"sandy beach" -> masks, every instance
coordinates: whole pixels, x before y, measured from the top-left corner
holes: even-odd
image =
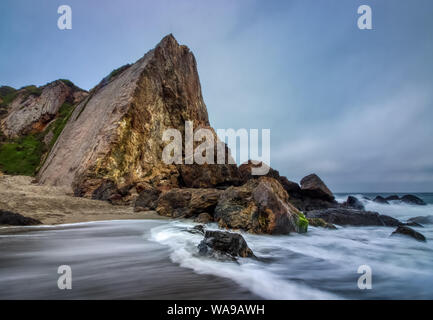
[[[35,184],[32,177],[20,176],[0,175],[0,209],[6,210],[18,213],[38,220],[45,224],[53,225],[58,224],[110,220],[139,219],[167,219],[153,211],[135,212],[132,206],[114,206],[107,202],[103,201],[74,197],[73,195],[67,194],[60,188]]]

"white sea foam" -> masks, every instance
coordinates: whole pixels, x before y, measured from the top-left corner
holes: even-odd
[[[339,227],[337,231],[311,227],[306,235],[293,234],[285,236],[272,236],[243,234],[249,245],[256,255],[265,260],[240,259],[239,263],[217,261],[197,256],[197,246],[203,236],[185,232],[185,228],[192,227],[192,223],[177,221],[156,227],[151,230],[151,239],[170,248],[172,261],[201,274],[213,274],[230,279],[260,296],[271,299],[284,299],[385,298],[414,298],[433,299],[433,227],[415,228],[424,234],[428,240],[426,244],[403,236],[390,236],[394,229],[389,227]],[[377,211],[400,219],[429,214],[432,206],[414,206],[398,203],[385,206],[369,201],[364,201],[367,210]],[[373,271],[373,290],[359,290],[357,286],[358,276],[357,272],[359,265],[369,264]]]
[[[166,227],[166,225],[153,228],[151,232],[151,239],[155,241],[166,245],[170,247],[172,251],[170,256],[173,262],[179,263],[180,266],[192,269],[197,273],[218,275],[230,279],[260,296],[271,299],[338,299],[337,295],[315,289],[293,281],[289,281],[282,275],[277,272],[273,272],[272,268],[265,269],[265,264],[249,259],[240,259],[238,263],[217,261],[197,256],[197,245],[202,240],[202,236],[183,231],[193,224],[175,222]],[[290,274],[290,266],[287,266],[287,274]],[[299,279],[299,273],[295,276]],[[259,245],[260,239],[256,244]]]

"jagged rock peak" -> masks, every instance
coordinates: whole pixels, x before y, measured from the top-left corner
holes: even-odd
[[[237,165],[218,165],[202,166],[168,165],[162,162],[162,150],[167,143],[162,140],[164,130],[174,128],[184,133],[185,129],[185,121],[192,121],[194,128],[210,128],[206,106],[203,100],[195,57],[186,46],[180,45],[172,35],[168,35],[156,46],[135,63],[115,70],[77,106],[39,173],[38,178],[40,183],[63,186],[72,189],[76,195],[97,198],[101,195],[107,200],[125,196],[127,190],[138,183],[147,183],[160,189],[169,189],[173,187],[210,187],[222,184],[230,184],[232,180],[238,178]]]

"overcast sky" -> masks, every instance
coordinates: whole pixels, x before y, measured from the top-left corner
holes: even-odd
[[[172,33],[180,43],[188,45],[196,57],[204,96],[213,128],[271,128],[271,166],[296,182],[311,172],[317,173],[334,192],[433,191],[433,0],[301,0],[285,1],[221,0],[124,1],[50,0],[41,1],[1,0],[0,5],[0,85],[9,85],[18,88],[28,84],[42,85],[58,78],[67,78],[82,88],[90,89],[115,68],[135,61],[156,45],[165,34]],[[370,5],[373,12],[373,30],[358,30],[357,25],[357,8],[364,3]],[[57,29],[57,7],[66,3],[72,7],[72,30]]]

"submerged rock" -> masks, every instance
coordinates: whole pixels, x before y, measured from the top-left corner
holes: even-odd
[[[353,209],[339,208],[334,208],[332,209],[317,210],[311,211],[306,213],[307,218],[320,218],[329,223],[340,225],[363,226],[398,226],[403,224],[400,221],[391,217],[385,215],[381,215],[376,212],[365,211]]]
[[[373,200],[374,202],[382,204],[389,204],[389,202],[383,197],[379,195],[380,196],[376,196]]]
[[[332,224],[325,221],[324,219],[320,218],[307,218],[307,219],[309,222],[309,226],[326,228],[329,229],[337,229],[335,225]]]
[[[348,196],[348,197],[345,203],[343,203],[343,206],[346,207],[355,209],[360,210],[365,210],[365,208],[362,202],[357,199],[356,197],[352,196]]]
[[[248,246],[244,238],[240,234],[221,231],[205,231],[205,235],[203,239],[198,246],[199,254],[204,255],[212,256],[215,252],[224,254],[234,258],[237,257],[254,257],[252,250]]]
[[[412,222],[407,222],[403,224],[406,226],[415,227],[419,227],[423,228],[424,226],[416,222],[410,221]]]
[[[399,234],[412,237],[413,238],[419,241],[426,242],[426,238],[422,234],[407,226],[398,226],[397,229],[390,235],[393,236]]]
[[[257,179],[252,179],[243,185],[238,187],[230,187],[223,191],[215,209],[214,218],[218,223],[220,227],[236,229],[241,229],[252,233],[275,234],[286,234],[290,232],[297,232],[302,233],[307,231],[308,223],[303,214],[288,202],[288,195],[279,182],[273,178],[263,176]]]
[[[205,226],[203,225],[197,225],[192,228],[187,229],[187,231],[193,234],[199,234],[204,235],[205,233]]]
[[[26,217],[20,214],[0,209],[0,225],[10,225],[19,226],[38,225],[42,223],[38,220],[34,219],[35,218]]]
[[[430,215],[426,216],[419,216],[408,219],[408,222],[413,222],[421,224],[433,224],[433,215]]]
[[[412,195],[405,195],[399,199],[401,200],[401,201],[408,204],[419,205],[426,205],[426,204],[423,200],[416,196]]]
[[[392,195],[387,197],[386,196],[385,200],[390,201],[400,200],[400,197],[397,195]]]

